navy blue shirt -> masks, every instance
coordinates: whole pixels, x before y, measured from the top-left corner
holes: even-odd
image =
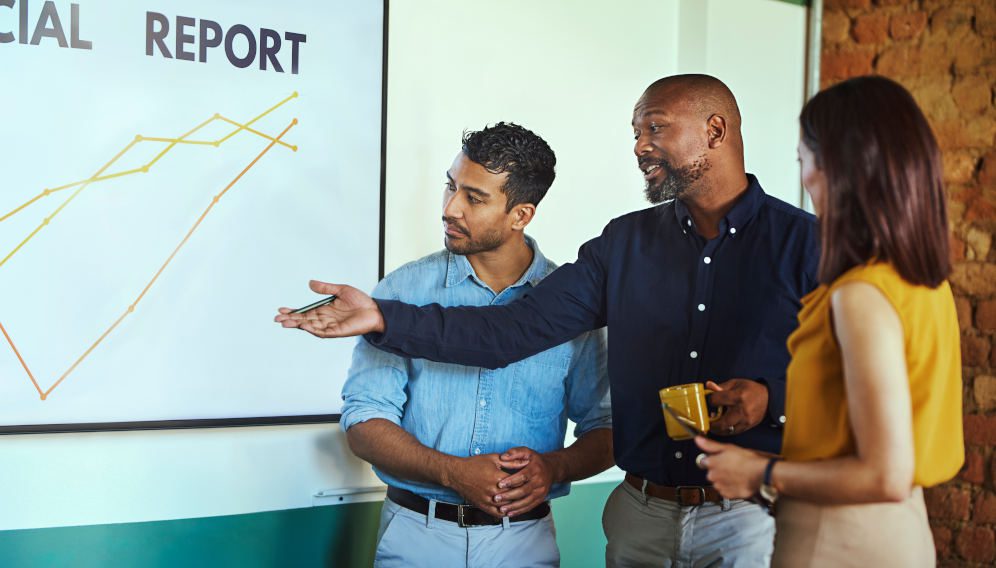
[[[420,307],[387,300],[377,300],[386,322],[385,333],[366,336],[372,344],[399,355],[496,369],[569,340],[586,331],[608,325],[608,363],[613,415],[614,451],[617,465],[625,471],[664,485],[706,485],[705,473],[693,464],[698,452],[692,441],[675,442],[667,437],[657,390],[689,382],[746,378],[763,382],[769,390],[769,414],[759,426],[725,440],[747,447],[775,453],[780,451],[788,354],[785,340],[796,327],[801,298],[815,287],[819,250],[816,217],[765,194],[754,176],[748,175],[748,188],[721,222],[719,236],[708,241],[700,236],[680,199],[611,220],[600,236],[582,245],[577,262],[560,267],[519,300],[503,306],[443,308],[436,304]]]

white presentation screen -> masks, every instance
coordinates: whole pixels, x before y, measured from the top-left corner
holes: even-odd
[[[306,288],[309,277],[349,282],[369,290],[377,280],[381,254],[384,8],[382,2],[336,0],[315,2],[152,0],[0,1],[0,285],[0,431],[50,424],[85,429],[111,423],[292,418],[302,420],[340,412],[339,390],[348,367],[352,341],[322,341],[271,322],[279,305],[305,305],[319,298]]]

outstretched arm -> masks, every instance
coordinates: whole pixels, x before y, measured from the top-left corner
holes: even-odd
[[[281,308],[275,319],[285,327],[296,327],[320,337],[341,337],[364,334],[371,344],[400,356],[491,368],[499,368],[570,340],[582,333],[605,325],[605,302],[607,243],[604,234],[581,247],[577,261],[560,267],[519,300],[502,306],[444,308],[436,304],[420,307],[389,300],[373,300],[353,287],[312,282],[311,287],[316,292],[341,296],[331,304],[303,314],[291,314],[289,308]]]

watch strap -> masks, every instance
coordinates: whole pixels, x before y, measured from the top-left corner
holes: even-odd
[[[768,486],[772,486],[771,475],[772,477],[772,471],[775,463],[784,459],[778,456],[770,458],[766,465],[764,472],[762,484]]]

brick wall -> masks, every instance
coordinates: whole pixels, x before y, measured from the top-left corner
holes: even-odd
[[[851,76],[874,73],[895,79],[910,89],[929,119],[943,151],[946,186],[950,196],[950,216],[953,230],[952,257],[956,264],[952,279],[962,334],[966,455],[966,467],[954,481],[928,490],[926,495],[940,566],[989,566],[996,562],[996,380],[996,352],[993,348],[996,325],[996,256],[992,242],[996,220],[996,108],[993,101],[996,82],[996,0],[825,0],[822,31],[821,80],[824,87]]]

